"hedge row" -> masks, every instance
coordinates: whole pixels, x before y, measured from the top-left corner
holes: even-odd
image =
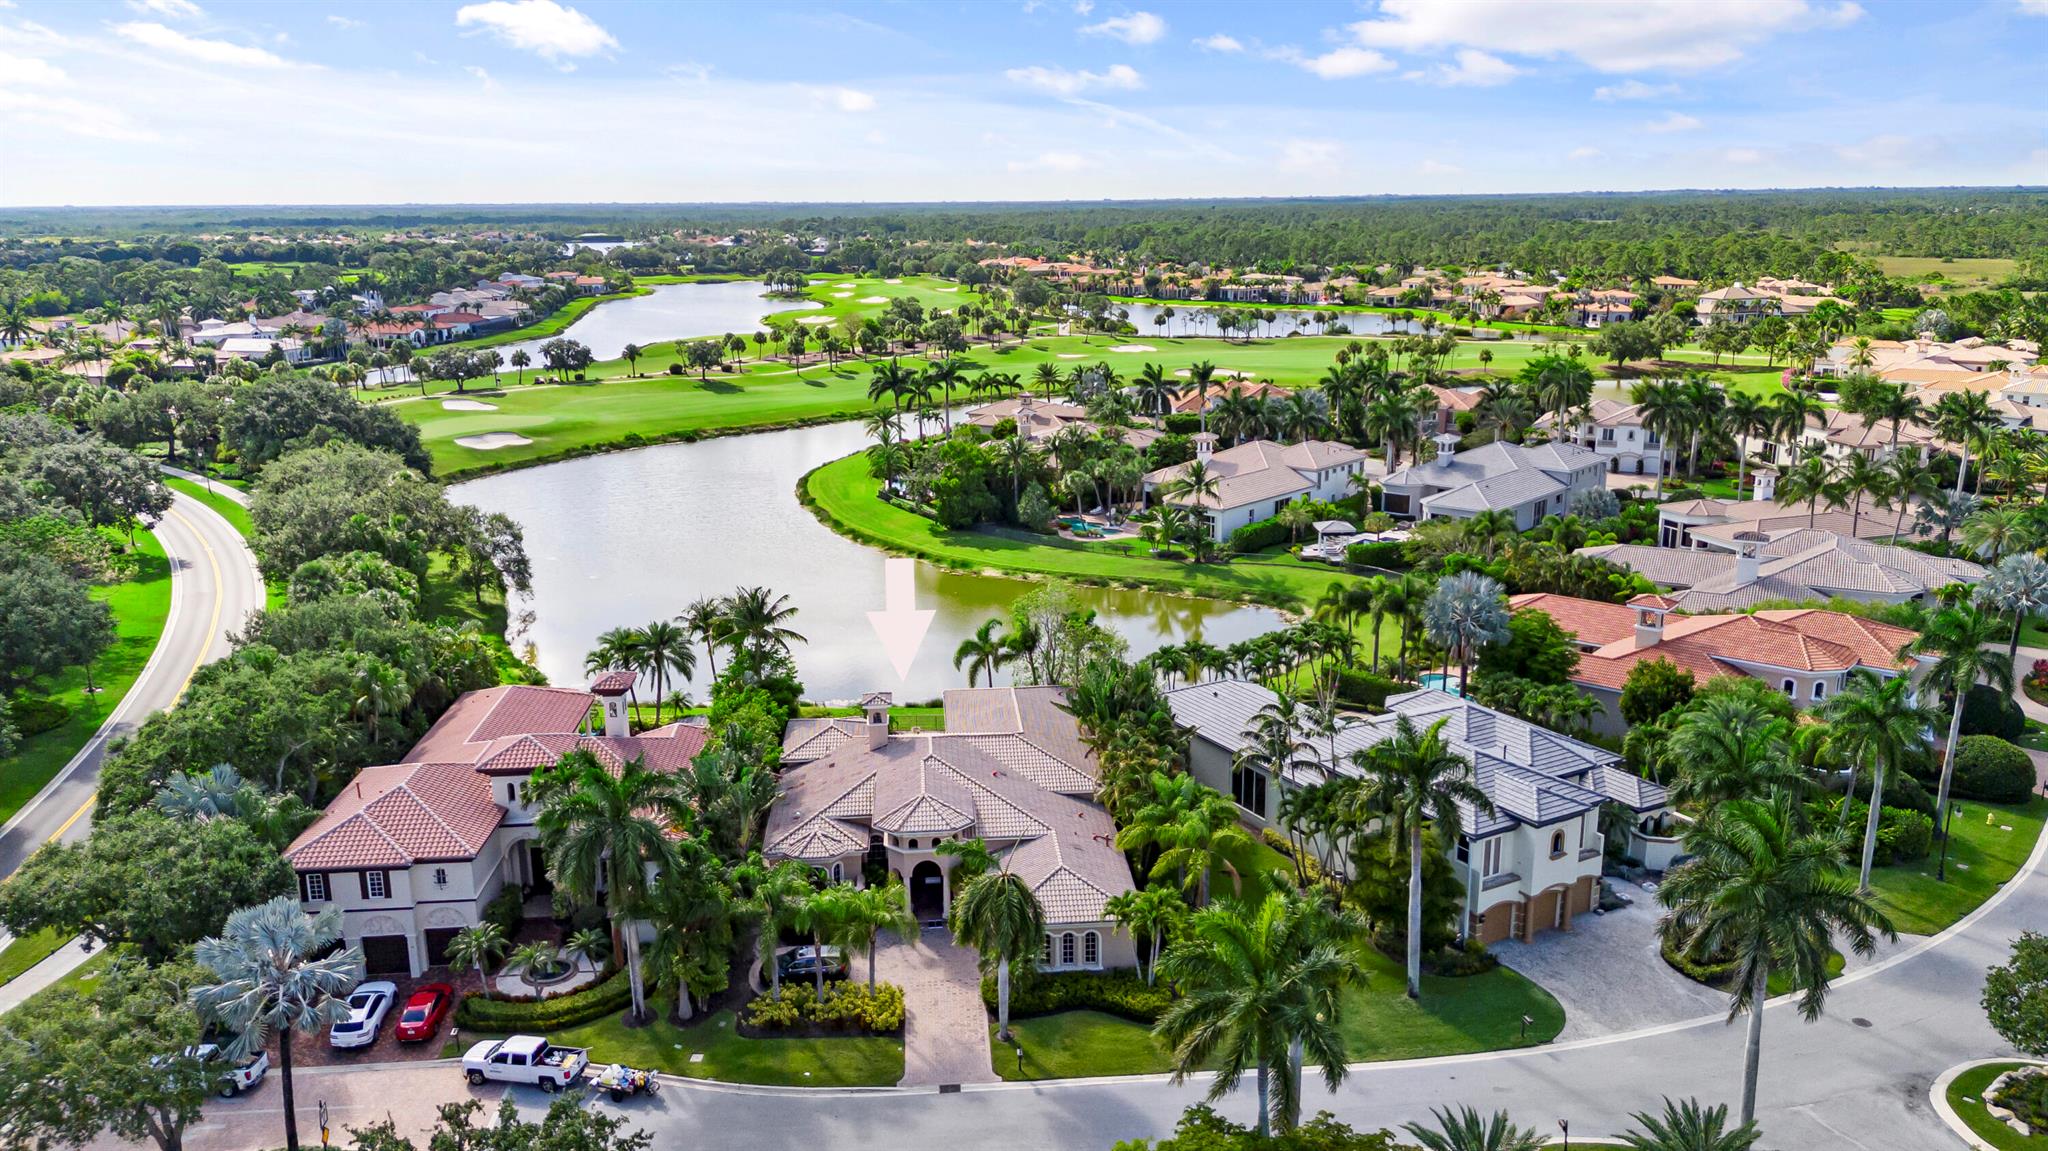
[[[1108,972],[1079,972],[1037,973],[1012,983],[1010,1009],[1013,1018],[1046,1015],[1075,1010],[1093,1010],[1144,1023],[1155,1022],[1174,999],[1166,986],[1148,986],[1132,971],[1120,970]],[[994,978],[982,980],[982,998],[992,1010],[997,1002]]]
[[[1414,690],[1417,685],[1398,681],[1374,672],[1343,668],[1338,674],[1337,694],[1340,701],[1359,707],[1376,710],[1384,709],[1388,695]]]
[[[456,1011],[456,1025],[467,1030],[497,1033],[546,1033],[592,1021],[627,1009],[631,1003],[631,987],[628,974],[622,969],[605,980],[586,989],[542,1000],[521,1000],[489,999],[475,993],[464,996]]]
[[[1392,570],[1404,570],[1409,566],[1404,558],[1402,542],[1397,541],[1351,543],[1345,550],[1346,563],[1354,566],[1371,567]]]
[[[1289,529],[1276,519],[1269,518],[1247,524],[1234,530],[1228,540],[1228,549],[1237,554],[1252,554],[1286,542],[1289,538]]]
[[[2036,776],[2032,760],[2023,749],[1993,735],[1965,735],[1958,741],[1951,789],[1958,797],[2001,803],[2025,803],[2035,786]]]

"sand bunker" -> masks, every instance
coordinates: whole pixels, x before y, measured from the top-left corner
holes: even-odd
[[[880,304],[888,302],[888,298],[883,296],[870,296],[861,298],[857,302],[864,304]]]
[[[903,283],[903,280],[899,278],[889,278],[882,281],[886,284],[895,285]]]
[[[836,288],[850,289],[855,287],[855,283],[848,282],[832,285]]]
[[[1087,358],[1085,354],[1077,353],[1058,353],[1057,357],[1061,359],[1082,359]]]
[[[960,289],[956,286],[935,288],[935,291],[942,293],[957,293]]]
[[[834,318],[825,316],[807,316],[798,318],[796,322],[801,324],[810,325],[821,325],[830,324],[835,322]]]
[[[831,293],[834,298],[849,298],[854,294],[850,291],[840,291]]]
[[[477,450],[492,450],[505,447],[526,445],[532,442],[529,438],[514,433],[504,432],[494,432],[477,435],[458,437],[454,441],[457,445]]]
[[[492,411],[497,410],[496,405],[480,401],[465,399],[449,399],[442,401],[443,410],[456,411]]]
[[[1142,353],[1157,352],[1156,348],[1150,345],[1140,344],[1125,344],[1111,347],[1107,350],[1112,352],[1127,353]]]

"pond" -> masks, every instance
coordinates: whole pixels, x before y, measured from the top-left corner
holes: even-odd
[[[816,302],[766,298],[765,285],[758,281],[658,285],[651,288],[649,294],[598,303],[555,337],[519,341],[494,348],[509,362],[514,351],[526,350],[536,365],[541,363],[540,347],[552,338],[570,338],[588,346],[597,360],[617,359],[628,342],[646,348],[672,340],[730,333],[746,335],[762,328],[761,317],[772,313],[821,308]]]
[[[1326,325],[1313,320],[1314,310],[1271,308],[1264,305],[1238,305],[1206,301],[1171,306],[1174,315],[1162,325],[1156,322],[1165,307],[1151,304],[1117,304],[1140,337],[1212,337],[1224,335],[1214,320],[1222,310],[1271,309],[1276,315],[1272,321],[1259,323],[1250,331],[1260,337],[1282,337],[1298,331],[1306,336],[1327,334]],[[1356,335],[1415,334],[1423,330],[1419,323],[1401,321],[1390,315],[1376,312],[1340,311],[1337,322]],[[1482,327],[1473,329],[1473,338],[1506,338],[1498,331]],[[1242,338],[1245,330],[1237,329],[1231,335]]]
[[[453,486],[453,499],[510,515],[522,524],[534,571],[533,621],[524,639],[534,642],[539,665],[554,684],[581,684],[584,656],[602,631],[673,617],[698,597],[726,595],[738,586],[762,585],[788,595],[800,613],[792,625],[810,641],[793,649],[810,699],[850,700],[869,690],[892,690],[900,700],[923,700],[966,682],[951,660],[960,641],[1035,585],[1025,581],[958,573],[918,563],[916,605],[937,612],[906,682],[898,680],[865,615],[884,606],[884,553],[843,538],[820,523],[795,498],[796,483],[811,468],[862,448],[866,438],[856,422],[652,447],[525,469]],[[1272,609],[1163,595],[1082,587],[1076,594],[1130,642],[1133,658],[1194,635],[1222,647],[1284,625]],[[700,652],[698,674],[686,687],[702,702],[710,678]]]

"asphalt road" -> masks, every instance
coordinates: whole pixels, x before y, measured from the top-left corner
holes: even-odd
[[[154,529],[172,567],[172,604],[163,634],[148,664],[92,740],[0,832],[0,877],[11,873],[38,847],[51,839],[74,840],[86,833],[101,762],[110,741],[134,732],[148,716],[175,703],[200,665],[228,654],[227,634],[241,628],[249,613],[264,606],[264,588],[253,556],[239,534],[219,515],[195,499],[178,493],[172,508]]]

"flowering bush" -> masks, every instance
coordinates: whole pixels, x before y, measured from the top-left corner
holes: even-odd
[[[746,1010],[744,1022],[752,1028],[764,1030],[792,1030],[812,1027],[852,1033],[890,1033],[901,1029],[906,1015],[903,989],[891,984],[879,984],[871,990],[863,983],[841,982],[827,985],[822,1001],[812,985],[785,985],[780,1000],[766,996],[755,999]]]

